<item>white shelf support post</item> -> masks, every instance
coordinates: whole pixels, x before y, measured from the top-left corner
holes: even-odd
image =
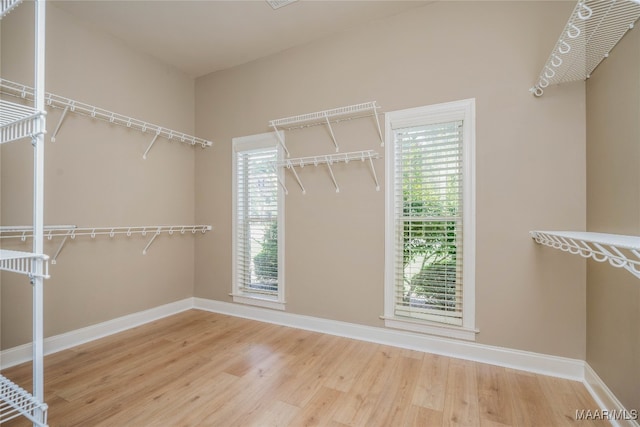
[[[35,399],[40,402],[44,402],[44,367],[43,363],[44,355],[44,321],[43,317],[44,309],[44,261],[40,257],[35,260],[35,275],[33,279],[33,394]],[[34,254],[44,254],[44,224],[44,133],[41,132],[34,137],[34,202],[33,225],[34,229],[33,250]],[[36,0],[35,33],[35,108],[39,111],[45,111],[44,97],[45,93],[45,22],[46,4],[44,0]],[[46,424],[46,412],[37,406],[33,415],[38,423]],[[46,129],[44,114],[40,116],[42,130]]]

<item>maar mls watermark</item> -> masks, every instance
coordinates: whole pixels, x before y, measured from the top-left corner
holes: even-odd
[[[633,420],[638,420],[639,413],[637,409],[631,410],[617,410],[597,409],[593,410],[589,409],[582,409],[580,410],[576,410],[576,414],[575,418],[577,421],[588,420],[606,420],[611,421],[618,420],[616,421],[626,420],[624,421]]]

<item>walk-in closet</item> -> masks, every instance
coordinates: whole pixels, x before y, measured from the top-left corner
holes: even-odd
[[[640,396],[640,120],[640,2],[636,0],[487,1],[153,0],[146,1],[0,0],[0,423],[4,426],[449,426],[639,426]]]

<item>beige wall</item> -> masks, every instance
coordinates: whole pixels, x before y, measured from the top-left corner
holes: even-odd
[[[583,82],[550,89],[538,100],[528,92],[573,7],[573,2],[441,2],[346,32],[337,36],[196,80],[196,133],[214,138],[217,148],[196,156],[196,221],[211,221],[217,232],[196,242],[195,296],[229,302],[231,287],[231,138],[269,131],[268,120],[373,100],[386,111],[476,97],[477,121],[477,260],[476,287],[478,342],[581,359],[585,358],[585,261],[534,244],[527,234],[532,229],[585,229],[585,99]],[[290,193],[286,200],[286,283],[288,312],[382,327],[384,259],[384,188],[377,193],[367,169],[350,163],[335,170],[342,192],[336,194],[326,169],[305,169],[301,176],[308,191],[303,196],[292,176],[286,176]],[[372,119],[359,119],[335,127],[344,151],[378,149],[381,153]],[[326,131],[320,127],[288,132],[286,138],[293,157],[334,152]],[[379,180],[384,180],[384,161],[376,161]]]
[[[638,120],[640,116],[640,33],[637,29],[628,33],[611,53],[610,57],[599,66],[587,82],[587,225],[589,231],[634,235],[640,235],[640,126]],[[640,336],[638,326],[640,322],[640,285],[637,279],[626,271],[590,261],[587,270],[587,361],[627,409],[640,409]]]
[[[191,224],[194,220],[194,155],[201,150],[180,143],[158,140],[146,161],[141,157],[153,136],[69,113],[54,144],[47,140],[45,152],[45,224],[74,224],[80,227],[176,224]],[[163,236],[156,240],[145,257],[142,252],[150,236],[112,240],[81,238],[68,242],[50,272],[53,277],[45,282],[45,335],[55,335],[192,296],[194,277],[194,236]],[[116,39],[93,31],[49,3],[47,14],[46,91],[191,134],[194,130],[194,83],[191,78],[150,58],[133,51]],[[3,145],[1,171],[2,225],[31,225],[32,152],[28,140]],[[2,21],[2,78],[33,85],[33,15],[31,2],[24,2]],[[8,348],[30,341],[31,289],[25,276],[2,273],[2,348]],[[61,110],[48,110],[48,128],[51,133],[61,116]],[[44,251],[53,256],[58,245],[47,243]],[[17,244],[16,248],[29,250],[29,246]]]

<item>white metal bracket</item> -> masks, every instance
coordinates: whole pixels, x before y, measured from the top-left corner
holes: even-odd
[[[55,142],[56,138],[57,135],[66,116],[66,115],[70,108],[70,106],[66,106],[63,111],[57,125],[50,138],[51,142]]]

